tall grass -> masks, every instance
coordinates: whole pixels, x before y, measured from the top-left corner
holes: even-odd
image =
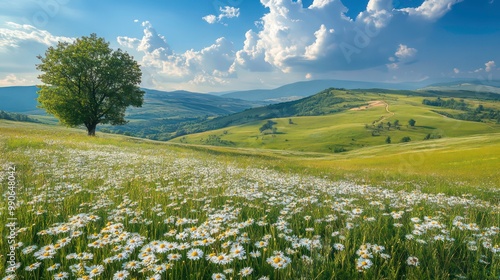
[[[7,242],[8,229],[2,226],[0,274],[21,279],[215,279],[362,279],[498,279],[500,275],[500,207],[489,199],[479,199],[464,192],[449,195],[428,191],[435,182],[404,181],[381,179],[374,180],[370,183],[327,175],[325,163],[296,157],[292,155],[280,156],[269,154],[262,156],[237,151],[196,149],[117,137],[86,138],[71,130],[57,130],[57,134],[33,125],[29,131],[3,122],[0,143],[2,155],[0,159],[2,191],[6,197],[9,166],[16,166],[17,192],[16,266],[10,269],[5,261],[9,250]],[[0,201],[0,224],[8,224],[7,199]]]

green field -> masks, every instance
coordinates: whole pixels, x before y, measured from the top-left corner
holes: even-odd
[[[45,125],[0,120],[0,180],[3,196],[0,206],[1,239],[0,244],[0,274],[6,279],[70,279],[474,279],[498,279],[500,271],[500,173],[500,138],[498,133],[484,133],[476,125],[465,122],[474,135],[462,136],[453,129],[454,137],[423,141],[361,147],[346,153],[325,153],[177,144],[103,134],[93,137],[85,137],[85,131]],[[384,113],[379,106],[370,110],[356,112],[376,116]],[[422,111],[415,118],[420,125],[427,113]],[[9,213],[8,200],[16,202],[17,207]],[[11,248],[7,245],[12,239],[16,245]],[[293,118],[299,127],[301,118]],[[394,104],[394,113],[401,113]]]
[[[272,118],[276,123],[277,133],[273,134],[260,133],[259,129],[266,121],[255,121],[250,123],[179,137],[172,141],[180,143],[218,145],[220,146],[241,147],[327,153],[334,153],[338,147],[346,151],[350,151],[365,147],[385,145],[387,137],[391,137],[391,144],[399,143],[403,137],[410,137],[413,142],[423,140],[428,134],[448,139],[459,137],[500,132],[500,125],[493,122],[477,122],[456,120],[433,112],[436,108],[422,105],[423,97],[410,97],[392,94],[356,93],[351,93],[351,101],[340,104],[342,106],[354,106],[351,104],[363,104],[359,100],[364,100],[365,104],[375,101],[379,101],[381,106],[376,106],[357,111],[347,110],[328,115],[278,118]],[[498,102],[490,102],[468,101],[475,106],[480,103],[495,109],[498,107]],[[381,123],[385,126],[376,136],[372,135],[373,128]],[[398,119],[400,126],[398,130],[394,127],[387,128],[387,122],[393,123]],[[410,119],[416,120],[416,125],[412,127],[407,125]],[[453,113],[458,110],[444,109],[438,110]]]

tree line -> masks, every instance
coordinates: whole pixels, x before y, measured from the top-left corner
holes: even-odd
[[[15,113],[5,112],[7,111],[0,110],[0,119],[2,119],[14,121],[29,122],[39,123],[41,122],[37,120],[33,118],[32,118],[27,115]]]

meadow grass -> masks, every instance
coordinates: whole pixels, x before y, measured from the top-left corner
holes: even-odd
[[[221,145],[225,146],[312,152],[330,153],[334,152],[336,147],[341,147],[349,151],[372,146],[384,145],[387,137],[391,138],[392,143],[400,143],[403,137],[410,137],[413,142],[422,140],[429,134],[445,138],[449,138],[500,132],[499,124],[464,121],[448,118],[432,111],[435,107],[421,105],[424,97],[409,97],[397,95],[376,95],[370,94],[368,100],[378,100],[388,103],[388,113],[385,106],[372,107],[365,110],[354,111],[350,110],[328,115],[285,118],[277,118],[272,120],[276,122],[277,134],[273,135],[260,133],[259,129],[266,121],[257,122],[184,136],[171,141],[179,143]],[[372,136],[372,124],[376,126],[380,123],[384,123],[384,127],[377,136]],[[394,123],[397,119],[400,124],[399,130],[394,127],[387,129],[387,122]],[[215,135],[221,139],[220,144],[208,140],[211,135]],[[417,121],[415,127],[408,126],[408,122],[411,118]],[[449,112],[454,111],[447,109],[439,110]],[[494,106],[488,103],[489,108]]]
[[[86,137],[84,131],[39,125],[0,121],[0,181],[4,198],[0,203],[0,223],[6,225],[11,221],[7,206],[9,182],[16,182],[15,266],[9,267],[8,227],[2,227],[0,273],[7,279],[166,279],[497,279],[500,275],[500,215],[498,183],[499,136],[493,135],[433,140],[431,145],[420,143],[398,144],[364,148],[351,153],[339,155],[215,147],[176,145],[100,133],[97,137]],[[17,168],[12,178],[8,172],[10,166]],[[400,157],[406,158],[409,165],[401,165]]]

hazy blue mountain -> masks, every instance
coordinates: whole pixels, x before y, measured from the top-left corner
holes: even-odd
[[[328,88],[362,89],[378,88],[400,90],[413,90],[422,87],[423,83],[388,83],[366,82],[357,81],[335,80],[313,80],[311,81],[303,81],[285,85],[274,89],[259,89],[255,90],[239,91],[223,94],[222,97],[228,97],[256,101],[260,100],[277,101],[288,101],[305,97],[310,96]]]
[[[212,95],[183,91],[168,92],[146,89],[143,90],[146,91],[144,105],[140,108],[130,108],[128,111],[128,118],[137,119],[162,118],[177,117],[175,118],[208,116],[217,116],[229,114],[241,111],[253,107],[268,104],[263,102],[252,102],[230,98],[221,97]],[[35,86],[17,86],[13,87],[0,87],[0,110],[19,113],[36,115],[41,114],[46,114],[44,110],[37,108],[37,93],[38,88]]]
[[[12,87],[0,87],[0,110],[17,113],[38,115],[45,114],[45,111],[37,108],[37,104],[38,104],[36,99],[38,96],[36,93],[38,89],[36,86],[14,86]]]
[[[455,81],[448,82],[431,84],[421,89],[422,90],[453,91],[459,91],[482,92],[489,92],[493,93],[500,94],[500,80],[459,80]]]

